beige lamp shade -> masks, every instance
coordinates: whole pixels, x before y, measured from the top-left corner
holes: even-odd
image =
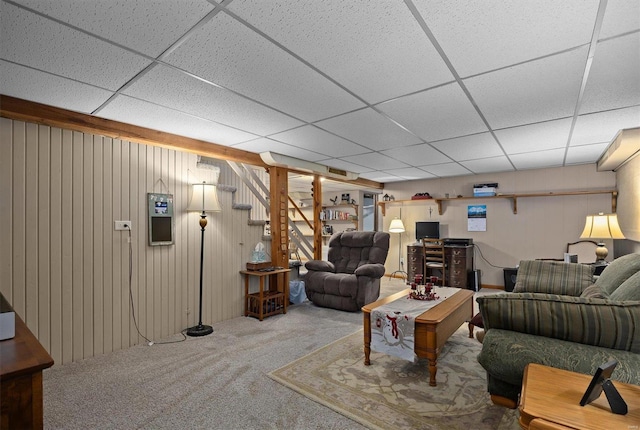
[[[584,229],[580,237],[582,238],[605,239],[624,239],[625,237],[620,228],[617,217],[617,214],[606,214],[600,213],[597,215],[587,215]]]
[[[391,221],[389,228],[389,232],[394,233],[401,233],[405,232],[405,228],[401,219],[397,218]]]
[[[203,182],[204,183],[193,184],[192,189],[192,194],[191,199],[187,208],[187,211],[207,212],[218,212],[222,210],[218,198],[216,185]]]

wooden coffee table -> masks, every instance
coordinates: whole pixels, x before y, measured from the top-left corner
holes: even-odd
[[[430,386],[436,386],[437,358],[442,347],[451,335],[465,322],[470,320],[473,315],[473,291],[460,289],[454,294],[448,297],[440,303],[421,314],[415,319],[414,350],[417,356],[421,358],[427,358],[429,362]],[[371,311],[380,306],[406,296],[411,292],[410,288],[378,300],[363,307],[364,341],[365,365],[370,365],[371,323]]]
[[[618,415],[611,413],[604,391],[597,400],[584,406],[580,406],[581,399],[591,380],[592,376],[550,367],[538,364],[532,363],[525,368],[520,406],[520,426],[525,429],[640,429],[640,386],[613,381],[614,385],[627,404],[628,410],[627,415]]]

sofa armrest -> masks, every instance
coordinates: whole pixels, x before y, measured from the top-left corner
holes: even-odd
[[[608,299],[593,299],[537,293],[513,293],[484,296],[477,299],[485,330],[496,328],[603,347],[640,353],[640,301],[612,301]]]
[[[364,264],[360,266],[355,270],[354,274],[357,276],[367,276],[373,278],[380,278],[384,275],[385,271],[384,265],[376,263],[371,263],[369,264]]]
[[[305,268],[308,270],[324,272],[330,272],[335,273],[335,267],[332,262],[321,260],[311,260],[305,263]]]

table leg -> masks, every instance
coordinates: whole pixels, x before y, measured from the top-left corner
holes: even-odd
[[[264,317],[264,289],[265,277],[260,275],[259,280],[259,321],[262,321]]]
[[[436,380],[437,366],[437,354],[429,354],[427,358],[428,358],[429,366],[429,373],[430,377],[429,384],[431,386],[437,386]]]
[[[249,294],[249,275],[245,273],[244,277],[245,293],[245,311],[244,315],[247,316],[249,315],[249,303],[250,299]]]
[[[370,350],[371,336],[371,328],[370,313],[363,313],[364,339],[364,355],[365,353],[364,364],[366,365],[370,365],[370,354],[371,348]]]

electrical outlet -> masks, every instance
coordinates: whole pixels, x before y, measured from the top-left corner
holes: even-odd
[[[128,230],[132,230],[131,221],[126,220],[128,221],[114,221],[114,229],[117,231]]]

